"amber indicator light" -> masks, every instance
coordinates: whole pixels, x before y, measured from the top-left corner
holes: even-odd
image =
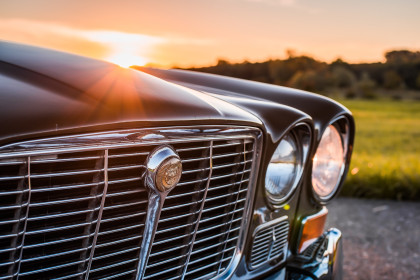
[[[315,215],[305,218],[302,223],[303,227],[300,241],[298,249],[298,252],[301,253],[311,244],[319,237],[323,234],[326,220],[328,212],[327,208],[324,207],[322,211]]]

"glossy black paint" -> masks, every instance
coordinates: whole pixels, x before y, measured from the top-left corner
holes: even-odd
[[[344,115],[350,122],[350,151],[352,150],[354,131],[354,123],[351,114],[345,107],[327,98],[302,91],[271,85],[220,76],[180,70],[164,70],[147,68],[127,69],[108,63],[65,53],[6,42],[0,42],[0,146],[17,141],[77,133],[104,131],[112,129],[198,125],[246,125],[258,127],[264,132],[263,149],[258,177],[252,224],[249,229],[246,248],[251,249],[252,232],[262,222],[288,215],[291,226],[289,259],[295,254],[301,219],[320,210],[322,206],[312,195],[310,178],[311,160],[306,163],[302,180],[295,192],[285,204],[275,207],[267,202],[264,193],[265,171],[272,154],[283,135],[299,123],[307,123],[311,129],[312,142],[308,158],[312,158],[323,131],[333,119]],[[265,265],[254,271],[250,270],[246,261],[248,255],[246,250],[234,278],[234,279],[262,277],[270,273],[267,269],[279,269],[286,265],[281,263]]]
[[[261,121],[253,115],[233,105],[208,95],[168,83],[144,73],[130,69],[126,69],[109,63],[50,50],[3,42],[0,45],[0,144],[27,137],[42,136],[84,131],[101,130],[116,128],[161,126],[181,123],[185,125],[196,124],[250,124],[261,127]]]

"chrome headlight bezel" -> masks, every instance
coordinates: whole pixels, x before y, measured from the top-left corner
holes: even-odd
[[[349,121],[346,117],[342,116],[332,120],[328,125],[326,125],[321,137],[320,141],[319,141],[312,159],[311,172],[311,189],[314,197],[319,203],[324,204],[330,201],[336,196],[344,181],[345,175],[348,169],[349,157],[349,149],[350,125]],[[343,152],[342,159],[342,164],[339,170],[338,178],[331,190],[327,195],[321,195],[315,190],[314,181],[313,183],[314,169],[315,167],[313,162],[318,151],[320,143],[324,136],[325,131],[331,125],[339,134]]]
[[[298,123],[286,132],[278,142],[276,148],[270,158],[270,162],[267,166],[266,173],[264,179],[264,188],[265,196],[272,206],[276,208],[280,207],[288,201],[295,192],[301,180],[305,165],[307,161],[309,149],[311,142],[311,127],[306,123]],[[277,196],[271,193],[267,189],[267,178],[269,175],[268,170],[275,153],[284,139],[286,139],[286,137],[290,137],[294,141],[296,148],[296,152],[297,162],[295,175],[291,183],[283,188],[289,188],[286,194],[281,196]]]

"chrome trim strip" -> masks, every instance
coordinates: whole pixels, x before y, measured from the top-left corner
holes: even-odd
[[[209,138],[216,140],[238,140],[238,137],[251,139],[254,138],[250,133],[260,131],[259,128],[234,126],[230,127],[222,126],[202,126],[198,127],[185,127],[138,129],[113,131],[104,133],[104,132],[57,137],[20,142],[0,147],[0,162],[4,159],[8,158],[37,155],[37,156],[61,153],[80,152],[109,149],[114,148],[127,148],[142,145],[162,145],[163,142],[172,144],[185,142],[188,138],[188,142],[196,142],[210,140]],[[207,147],[200,147],[201,150]],[[183,152],[183,149],[178,150]]]
[[[138,235],[140,236],[133,236],[128,238],[116,240],[117,241],[112,241],[105,243],[101,243],[103,244],[96,245],[96,248],[101,248],[112,245],[119,244],[124,242],[131,241],[137,239],[142,238],[142,235]],[[95,257],[94,258],[95,260]]]
[[[101,158],[100,156],[94,156],[90,157],[76,157],[74,158],[72,157],[60,159],[42,159],[34,160],[30,163],[33,164],[37,164],[42,163],[40,164],[49,163],[56,163],[69,162],[78,161],[93,160],[97,160]]]
[[[130,226],[114,229],[112,230],[102,231],[98,233],[98,236],[101,236],[113,233],[129,230],[135,229],[141,227],[145,225],[143,224],[138,224]],[[141,237],[140,235],[139,237]]]
[[[260,162],[263,144],[262,134],[259,129],[254,129],[254,133],[259,132],[250,136],[254,140],[253,155],[253,161],[251,169],[253,171],[250,174],[248,185],[248,189],[245,206],[243,207],[244,213],[240,228],[244,229],[239,233],[236,249],[230,263],[226,266],[226,270],[220,274],[216,276],[217,279],[221,279],[230,278],[233,274],[238,265],[243,254],[245,244],[247,237],[248,231],[248,227],[252,218],[252,207],[255,197],[257,176],[259,172]],[[226,260],[221,258],[220,262],[224,262]]]
[[[32,245],[25,245],[24,247],[28,249],[33,248],[41,247],[43,246],[47,246],[55,244],[57,244],[74,241],[75,240],[83,239],[92,237],[94,234],[95,233],[91,233],[91,234],[74,237],[65,239],[61,239],[48,242],[41,243],[37,243]]]
[[[218,234],[212,235],[212,236],[201,239],[194,244],[199,244],[203,242],[206,242],[212,239],[217,238],[223,235],[223,234],[230,233],[236,231],[240,229],[240,227],[235,227],[237,228],[231,229],[227,232],[223,232]],[[214,227],[209,229],[210,230],[217,228],[218,227]],[[223,224],[222,223],[223,226],[229,223],[227,222]],[[241,219],[237,220],[238,221]]]
[[[213,230],[220,227],[227,225],[228,222],[224,222],[226,223],[222,223],[212,227],[207,227],[209,228],[199,230],[198,233],[203,233],[208,231]],[[235,222],[236,222],[242,219],[242,217],[238,218],[232,221]],[[240,226],[234,229],[231,230],[234,231],[242,227],[240,227]],[[200,241],[203,240],[207,240],[206,237],[205,239],[200,239],[201,240],[199,241],[196,242],[203,242],[205,241]]]
[[[109,152],[107,148],[104,152],[104,189],[103,189],[101,202],[96,225],[95,232],[91,248],[88,265],[86,270],[86,274],[85,279],[88,280],[91,267],[93,259],[95,249],[101,222],[107,192],[108,186],[108,156]]]
[[[135,273],[137,271],[135,269],[127,271],[114,275],[104,278],[100,279],[103,280],[107,280],[112,279],[126,275],[131,273]]]
[[[115,252],[110,253],[103,255],[94,257],[94,260],[98,260],[110,257],[111,256],[115,256],[129,252],[132,252],[137,250],[139,248],[134,247],[132,248],[123,250]]]
[[[67,172],[58,172],[52,173],[34,174],[33,173],[32,178],[48,178],[52,177],[69,176],[77,176],[86,174],[99,173],[104,171],[104,169],[94,169],[90,170],[79,170]]]
[[[55,205],[60,204],[68,204],[68,203],[84,201],[90,200],[94,200],[101,197],[103,195],[101,194],[97,194],[99,195],[92,196],[88,196],[76,198],[60,200],[53,201],[43,202],[32,203],[30,206],[31,208],[47,206]]]
[[[24,224],[22,240],[21,244],[19,260],[18,267],[16,274],[16,278],[19,279],[21,264],[21,262],[23,254],[24,245],[26,233],[27,224],[29,213],[31,197],[31,158],[29,155],[27,158],[27,170],[28,190],[29,190],[28,197],[27,206],[25,218],[25,224]]]
[[[79,184],[69,185],[55,186],[47,188],[40,188],[34,189],[30,192],[35,193],[45,192],[54,191],[69,190],[73,189],[78,188],[90,187],[100,185],[104,183],[105,182],[94,182],[96,183]]]
[[[72,250],[64,251],[62,251],[58,253],[50,254],[36,257],[28,258],[25,259],[21,261],[23,263],[41,260],[56,257],[66,255],[79,252],[83,252],[88,250],[92,248],[92,245],[89,246]]]
[[[80,227],[84,227],[93,223],[97,222],[97,220],[93,220],[90,222],[86,222],[73,225],[69,225],[52,228],[48,228],[40,230],[28,231],[26,231],[26,235],[32,235],[45,233],[50,232],[58,231],[68,229],[76,228]]]
[[[166,243],[171,242],[178,239],[182,239],[186,237],[191,236],[192,233],[188,233],[186,234],[180,235],[166,239],[158,241],[153,243],[155,245],[165,244]]]
[[[51,219],[62,217],[70,216],[74,215],[85,214],[96,211],[100,209],[100,207],[96,207],[96,208],[84,210],[75,211],[71,212],[66,212],[57,214],[47,215],[32,217],[28,218],[28,221],[35,221]]]
[[[157,229],[158,223],[160,217],[160,213],[164,203],[164,197],[162,197],[159,191],[154,192],[149,192],[149,203],[146,220],[141,247],[140,248],[139,263],[137,269],[137,274],[136,279],[140,280],[144,276],[148,260],[152,247],[155,234]]]
[[[218,252],[208,255],[205,256],[205,257],[192,261],[191,264],[193,264],[209,258],[211,258],[218,255],[219,254],[225,255],[224,254],[224,253],[232,250],[236,249],[236,246],[232,246],[232,247],[225,249],[222,251]],[[201,268],[201,267],[197,269],[195,270],[200,270]],[[190,271],[189,273],[191,273]]]
[[[191,239],[191,243],[187,254],[187,258],[185,262],[184,268],[182,273],[181,280],[184,280],[189,263],[194,244],[201,218],[208,191],[210,184],[212,176],[213,168],[213,141],[210,141],[209,162],[209,170],[208,179],[206,185],[205,192],[204,192],[197,219],[192,238]]]
[[[156,253],[152,253],[151,252],[150,257],[160,256],[158,255],[166,254],[170,252],[178,250],[191,245],[191,242],[189,242],[173,248],[172,248],[161,251],[155,252]],[[147,267],[151,267],[153,266],[149,266]]]
[[[244,150],[243,157],[243,167],[240,181],[243,181],[246,168],[247,161],[246,158],[246,144],[244,140],[243,142],[243,152]],[[241,203],[238,200],[240,194],[242,190],[241,191],[242,184],[240,184],[239,189],[236,194],[236,199],[233,201],[236,201],[234,208],[232,212],[235,212],[237,207],[238,203]],[[229,238],[230,230],[232,226],[232,222],[234,218],[234,214],[232,214],[232,216],[230,220],[229,227],[228,232],[227,230],[227,235],[226,239],[228,239]],[[227,244],[226,242],[223,247],[221,259],[225,258],[224,257],[225,251]],[[220,272],[222,262],[220,262],[219,265],[217,272],[217,276]],[[249,190],[247,189],[246,189],[247,191]]]
[[[26,276],[39,273],[42,272],[50,271],[52,270],[59,269],[74,265],[82,264],[87,261],[87,257],[86,259],[81,259],[81,260],[63,264],[51,267],[43,268],[42,269],[27,271],[29,272],[20,273],[19,276]],[[37,278],[32,278],[35,279]]]
[[[136,213],[128,215],[117,217],[104,219],[103,218],[102,223],[106,223],[111,222],[122,220],[130,218],[135,217],[146,215],[146,213],[142,212],[138,212],[140,213]]]
[[[92,269],[92,273],[93,272],[103,271],[103,270],[111,268],[116,267],[129,263],[136,262],[137,260],[137,258],[134,258],[130,259],[120,262],[105,266],[94,269]]]
[[[246,154],[254,152],[254,150],[249,150],[251,151],[246,151],[239,153],[234,153],[224,154],[216,155],[212,158],[217,159],[227,157],[240,155],[242,154]]]

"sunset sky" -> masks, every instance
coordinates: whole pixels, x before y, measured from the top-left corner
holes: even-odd
[[[0,0],[0,39],[42,46],[112,61],[125,66],[135,64],[140,65],[151,63],[167,67],[174,66],[196,66],[213,64],[220,58],[235,62],[246,60],[253,62],[286,57],[286,49],[293,49],[298,54],[306,54],[322,60],[331,61],[339,57],[350,62],[369,62],[382,60],[385,50],[400,49],[420,50],[420,0],[356,0],[348,1],[326,0],[127,0],[112,1],[108,0],[87,0],[83,1],[53,0],[16,0],[10,1]]]

